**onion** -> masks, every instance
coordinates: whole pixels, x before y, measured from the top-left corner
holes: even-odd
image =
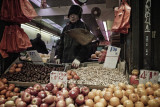
[[[114,89],[114,92],[118,90],[122,90],[122,88],[118,86],[117,85]]]
[[[96,96],[99,96],[101,91],[102,90],[97,90],[96,92]]]
[[[134,107],[134,105],[132,101],[131,100],[128,100],[124,101],[123,105],[126,107]]]
[[[146,88],[151,87],[153,86],[152,82],[148,82],[145,84]]]
[[[93,107],[94,103],[92,99],[87,99],[85,102],[86,106]]]
[[[104,95],[105,100],[108,101],[113,97],[113,94],[111,92],[107,91]]]
[[[160,87],[159,84],[153,84],[153,86],[152,86],[154,91],[158,89]]]
[[[149,95],[153,95],[154,92],[152,88],[150,87],[149,86],[146,90],[147,94]]]
[[[110,88],[114,89],[115,87],[115,85],[111,84],[110,83],[109,88]]]
[[[151,107],[159,107],[159,104],[155,101],[157,100],[153,99],[148,101],[148,106]]]
[[[119,98],[115,97],[112,97],[110,100],[110,105],[114,106],[118,106],[120,103]]]
[[[133,93],[129,95],[129,100],[130,100],[135,103],[136,102],[138,101],[138,96],[135,94]]]
[[[98,101],[101,102],[102,102],[105,107],[106,107],[107,103],[107,101],[103,98],[102,98]]]
[[[145,95],[143,95],[140,100],[141,100],[141,102],[145,105],[147,105],[149,100],[149,97]]]
[[[126,85],[126,90],[129,89],[133,91],[134,91],[134,87],[131,85]]]
[[[145,85],[143,84],[139,84],[138,83],[137,88],[141,88],[145,89]]]
[[[94,99],[95,104],[96,103],[100,101],[100,96],[95,96]]]
[[[118,90],[114,92],[114,96],[120,98],[120,100],[123,96],[123,92],[120,90]]]
[[[94,99],[95,95],[94,92],[89,92],[88,95],[89,100],[90,99]]]
[[[126,96],[129,97],[129,95],[133,93],[133,90],[129,89],[127,89],[125,93]]]
[[[102,98],[104,97],[105,91],[104,90],[100,92],[99,96]]]
[[[102,102],[97,102],[99,103],[96,103],[94,107],[105,107]]]
[[[123,96],[120,102],[121,102],[121,104],[125,103],[123,102],[129,99],[125,96]]]
[[[123,89],[126,89],[126,85],[125,84],[120,82],[120,83],[117,85]]]
[[[144,107],[144,104],[142,102],[138,101],[135,103],[135,107]]]

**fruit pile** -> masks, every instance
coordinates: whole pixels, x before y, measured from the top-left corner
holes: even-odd
[[[131,85],[127,85],[123,83],[120,83],[116,86],[112,84],[108,85],[110,86],[102,90],[96,89],[91,89],[91,90],[87,87],[85,86],[79,87],[74,84],[69,84],[68,88],[64,88],[64,85],[60,82],[58,82],[58,83],[54,85],[51,83],[46,84],[43,88],[40,84],[36,84],[32,87],[30,87],[25,90],[21,92],[20,97],[9,100],[2,100],[0,97],[0,107],[15,107],[13,106],[20,107],[159,107],[160,105],[160,88],[159,84],[153,84],[150,82],[145,83],[147,84],[138,84],[136,88],[135,88]]]
[[[64,67],[58,67],[42,65],[37,65],[30,63],[26,63],[28,62],[24,63],[23,64],[23,68],[22,66],[20,72],[7,72],[7,73],[2,75],[2,77],[7,78],[9,82],[10,81],[14,81],[29,82],[45,83],[48,83],[50,79],[50,72],[53,70],[59,71],[63,71],[64,69]],[[16,64],[11,65],[14,66],[18,66],[19,64],[18,65]],[[11,66],[10,70],[12,68]]]
[[[0,78],[0,105],[1,103],[2,102],[8,100],[12,99],[10,98],[14,96],[19,96],[20,92],[19,94],[20,90],[18,87],[15,87],[15,84],[8,84],[8,80],[5,78]]]

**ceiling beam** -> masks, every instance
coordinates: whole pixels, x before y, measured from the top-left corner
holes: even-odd
[[[63,15],[67,15],[69,10],[70,6],[63,6],[59,7],[52,7],[44,9],[39,8],[35,8],[36,11],[39,16],[50,16]],[[106,8],[106,4],[93,4],[89,5],[84,5],[82,6],[83,12],[83,14],[91,14],[91,9],[94,7],[99,7],[101,10],[102,12],[102,10],[105,11],[109,9],[110,11],[110,8]]]

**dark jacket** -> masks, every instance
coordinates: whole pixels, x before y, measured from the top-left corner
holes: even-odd
[[[35,38],[35,39],[31,41],[32,45],[32,49],[35,50],[37,50],[38,53],[47,54],[48,54],[48,50],[47,49],[44,41],[39,38]]]
[[[83,28],[89,30],[87,26],[83,22],[79,20],[78,22],[77,20],[77,22],[73,24],[74,23],[70,23],[64,27],[60,40],[60,45],[58,50],[58,54],[57,58],[62,60],[60,61],[63,63],[69,63],[73,62],[73,61],[75,58],[79,60],[81,62],[85,61],[85,60],[89,58],[87,56],[88,52],[88,48],[87,46],[83,46],[77,42],[72,38],[68,35],[65,34],[65,31],[67,31],[71,29],[78,28]]]

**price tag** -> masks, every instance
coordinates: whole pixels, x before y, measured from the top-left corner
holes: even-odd
[[[109,46],[107,52],[107,53],[103,67],[108,68],[116,68],[117,62],[119,57],[120,51],[121,49],[117,47],[111,46]]]
[[[33,63],[36,64],[42,64],[43,65],[44,64],[41,57],[39,55],[37,51],[38,50],[30,50],[32,51],[27,51],[27,53],[30,57]]]
[[[66,72],[58,71],[52,71],[50,74],[50,82],[54,84],[56,84],[58,82],[62,82],[66,88],[67,86],[67,73]]]
[[[146,70],[140,70],[139,81],[139,83],[143,83],[144,84],[149,81],[153,83],[158,83],[158,78],[159,72],[158,71]]]

